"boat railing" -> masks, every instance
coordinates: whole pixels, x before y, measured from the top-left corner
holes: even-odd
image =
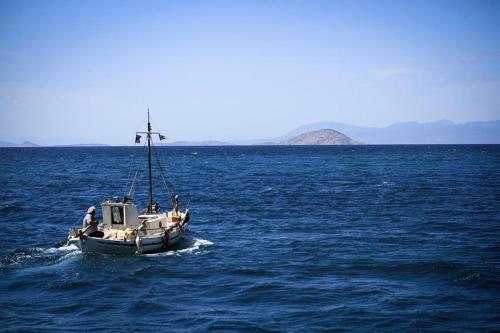
[[[142,228],[141,230],[147,234],[148,235],[152,235],[157,234],[161,232],[170,232],[176,228],[180,228],[181,226],[177,223],[166,227],[148,228]]]
[[[145,228],[141,230],[143,231],[148,235],[152,235],[161,233],[161,232],[163,228]],[[157,232],[152,232],[155,231]]]

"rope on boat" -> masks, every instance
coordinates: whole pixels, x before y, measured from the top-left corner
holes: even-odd
[[[132,172],[133,166],[131,163],[130,167],[128,179],[131,181],[127,182],[125,192],[128,188],[128,191],[129,189],[128,196],[132,198],[135,191],[135,189],[137,182],[138,174],[140,170],[141,159],[137,158],[137,162],[135,164],[135,172],[133,176],[132,177]],[[147,148],[145,142],[142,147],[142,151],[147,151]]]
[[[173,194],[173,185],[168,180],[165,174],[164,168],[162,167],[158,153],[155,149],[151,149],[155,159],[158,168],[162,183],[170,199],[170,202],[172,202]],[[139,170],[139,166],[137,166],[137,170],[131,183],[129,193],[133,193],[135,190],[135,184],[137,180],[137,175]],[[191,196],[189,195],[186,209],[186,213],[189,209],[190,202],[191,200]],[[151,146],[154,148],[155,146],[154,142],[151,139]],[[181,223],[180,227],[182,230],[183,223]],[[151,118],[151,122],[155,125],[153,120]],[[144,148],[146,148],[146,144],[144,144]],[[161,146],[161,140],[160,143]]]
[[[158,168],[162,181],[163,184],[169,196],[169,198],[172,198],[172,193],[171,189],[173,186],[167,179],[163,168],[161,164],[157,153],[156,150],[153,150],[153,152]]]
[[[131,183],[130,188],[128,193],[128,197],[131,198],[133,197],[135,190],[137,178],[139,171],[138,169],[137,169]]]

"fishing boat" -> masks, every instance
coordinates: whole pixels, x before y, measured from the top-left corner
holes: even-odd
[[[148,155],[149,195],[148,204],[145,210],[140,213],[134,202],[133,197],[138,173],[137,169],[132,180],[129,193],[121,198],[106,199],[101,203],[102,215],[102,221],[93,221],[86,227],[82,229],[74,228],[70,229],[68,237],[68,244],[73,244],[79,247],[83,253],[127,254],[153,253],[167,250],[183,240],[189,217],[189,203],[183,212],[179,210],[178,196],[172,196],[168,188],[165,176],[158,159],[157,160],[160,173],[163,183],[166,187],[171,199],[172,209],[161,213],[158,203],[153,202],[152,155],[152,135],[158,135],[161,141],[165,137],[158,132],[152,132],[148,108],[148,123],[147,132],[136,132],[136,143],[140,143],[141,134],[145,134],[147,139]]]

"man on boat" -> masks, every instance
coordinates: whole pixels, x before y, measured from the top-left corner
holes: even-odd
[[[177,217],[178,215],[179,217],[179,197],[178,195],[174,195],[176,196],[172,198],[173,216]]]
[[[87,213],[83,220],[83,226],[82,231],[85,230],[84,234],[88,235],[92,233],[93,232],[97,231],[97,224],[95,220],[96,207],[92,206],[88,208]]]

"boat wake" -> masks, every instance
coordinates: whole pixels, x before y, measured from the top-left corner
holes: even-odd
[[[38,247],[27,249],[19,249],[8,255],[0,259],[0,268],[17,267],[27,267],[41,265],[51,265],[60,263],[69,258],[82,253],[75,245],[63,245],[49,248],[42,248]]]
[[[0,270],[12,268],[33,268],[37,266],[49,266],[59,264],[69,259],[82,254],[78,247],[74,245],[69,245],[63,244],[63,245],[47,248],[38,247],[27,249],[19,249],[8,255],[0,259]],[[150,254],[142,254],[145,256],[157,257],[162,256],[177,256],[194,254],[198,255],[208,253],[210,248],[213,244],[211,241],[197,238],[186,238],[180,246],[173,250]]]
[[[209,252],[208,248],[212,246],[214,243],[208,240],[196,238],[190,239],[186,238],[183,243],[180,247],[176,249],[158,253],[148,254],[143,255],[152,257],[165,256],[179,256],[189,254],[195,254],[197,255],[207,253]]]
[[[44,253],[51,254],[64,253],[76,251],[80,251],[79,250],[77,246],[72,244],[73,245],[63,245],[59,247],[48,248],[48,249],[43,250]]]

